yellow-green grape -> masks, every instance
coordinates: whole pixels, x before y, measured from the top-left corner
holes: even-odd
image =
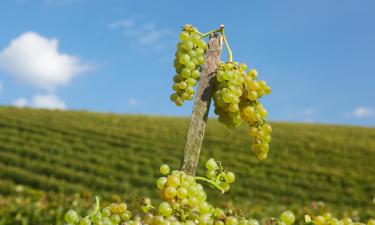
[[[200,71],[201,67],[204,63],[204,55],[207,45],[202,36],[198,33],[196,28],[189,25],[184,26],[180,35],[180,41],[177,45],[177,49],[175,55],[174,65],[176,74],[173,78],[174,85],[173,86],[174,93],[170,96],[170,100],[174,102],[178,106],[182,106],[184,103],[184,101],[192,100],[195,92],[194,87],[197,83],[200,76]]]
[[[79,225],[91,225],[91,220],[88,218],[84,218],[80,220]]]
[[[161,189],[164,187],[167,182],[167,178],[163,177],[162,177],[158,179],[156,183],[158,188]]]
[[[254,219],[251,219],[248,221],[248,225],[259,225],[259,224],[258,220]]]
[[[280,216],[280,220],[284,222],[286,225],[290,225],[294,223],[295,221],[295,217],[294,213],[288,210],[289,211],[284,211]]]
[[[187,197],[188,193],[187,189],[183,187],[181,187],[177,189],[177,197],[181,199],[185,199]]]
[[[227,217],[225,221],[225,225],[236,225],[238,224],[238,220],[237,218],[233,216],[228,216],[230,217]]]
[[[158,209],[160,214],[164,216],[170,216],[172,213],[172,208],[170,206],[168,202],[161,202],[159,205]]]
[[[209,170],[216,170],[218,169],[218,165],[216,161],[212,158],[211,158],[207,160],[205,164],[205,165],[208,171]]]
[[[80,218],[77,212],[73,210],[68,210],[70,211],[67,211],[64,217],[66,223],[67,222],[69,224],[74,224],[79,222],[79,218]]]
[[[367,225],[375,225],[375,220],[374,219],[370,219],[369,221],[368,219]]]
[[[234,182],[235,180],[235,175],[234,173],[229,171],[230,172],[227,172],[224,174],[224,178],[227,183],[229,183],[229,184]]]
[[[116,204],[112,206],[111,207],[110,209],[112,213],[119,214],[120,214],[124,213],[127,209],[127,205],[124,203],[119,203],[121,204]]]
[[[165,175],[169,174],[170,170],[170,168],[167,164],[163,164],[160,168],[160,173],[164,175]]]
[[[177,191],[175,187],[170,186],[168,187],[164,190],[165,195],[167,199],[171,199],[175,197],[177,193]]]
[[[167,179],[167,182],[169,186],[174,187],[178,187],[176,186],[180,185],[180,180],[178,176],[173,175],[169,175]]]

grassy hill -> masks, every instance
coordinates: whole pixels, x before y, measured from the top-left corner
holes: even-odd
[[[0,107],[0,194],[3,200],[19,196],[20,189],[41,192],[56,196],[58,192],[68,196],[77,193],[89,193],[109,199],[114,195],[124,196],[128,199],[146,195],[155,198],[159,195],[154,187],[155,179],[159,176],[158,169],[163,162],[177,168],[182,155],[189,118],[104,114],[84,112],[54,111]],[[210,191],[209,199],[217,203],[228,201],[233,202],[236,206],[247,210],[255,215],[265,212],[273,212],[287,208],[298,210],[315,202],[322,201],[334,211],[338,209],[364,217],[375,216],[375,206],[373,200],[375,196],[375,128],[284,123],[273,123],[273,138],[269,158],[265,161],[259,162],[251,152],[249,139],[245,127],[229,130],[212,118],[208,124],[204,141],[198,174],[203,172],[203,161],[210,157],[220,160],[237,175],[237,182],[225,196]]]

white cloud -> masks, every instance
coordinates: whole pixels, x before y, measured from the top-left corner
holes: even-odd
[[[24,107],[28,106],[28,100],[25,98],[19,98],[15,100],[12,104],[13,106],[20,107]]]
[[[52,91],[59,87],[67,84],[77,75],[88,71],[93,68],[92,66],[81,62],[80,58],[59,52],[59,43],[57,39],[44,37],[37,33],[33,32],[27,32],[12,40],[11,42],[7,47],[0,52],[0,69],[3,70],[12,75],[17,79],[32,85],[43,90]]]
[[[352,114],[353,114],[353,116],[360,119],[362,118],[366,118],[375,116],[375,110],[367,107],[359,106],[361,107],[358,107],[354,110]]]
[[[164,48],[169,45],[170,38],[174,37],[174,32],[169,29],[165,29],[157,27],[154,23],[150,22],[137,25],[135,24],[134,20],[130,19],[125,19],[121,20],[115,21],[108,25],[108,28],[115,30],[120,30],[126,38],[132,38],[140,44],[155,47],[152,49],[159,50]]]
[[[28,106],[36,108],[54,109],[58,109],[62,110],[66,109],[66,104],[56,96],[52,94],[47,94],[43,95],[37,94],[38,95],[34,95],[30,102],[27,98],[20,98],[15,100],[12,105],[16,106],[17,107],[26,107]]]
[[[133,26],[134,25],[134,21],[131,19],[124,19],[116,21],[115,21],[109,24],[108,27],[108,28],[113,29],[125,28],[129,28]]]
[[[59,109],[63,110],[66,109],[66,104],[56,96],[52,94],[48,94],[44,95],[35,95],[32,99],[32,103],[31,103],[33,107],[38,108],[55,109]]]
[[[128,105],[133,106],[140,104],[139,103],[139,101],[138,100],[134,98],[130,98],[129,100],[128,98]]]

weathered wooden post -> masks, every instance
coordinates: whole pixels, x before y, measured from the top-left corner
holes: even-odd
[[[199,160],[200,152],[208,117],[213,89],[215,75],[217,67],[220,61],[220,57],[222,49],[223,41],[222,36],[217,34],[212,34],[209,39],[208,48],[205,55],[205,63],[202,68],[200,80],[189,126],[187,134],[186,145],[185,144],[184,155],[181,164],[180,169],[189,174],[195,175],[196,168]]]

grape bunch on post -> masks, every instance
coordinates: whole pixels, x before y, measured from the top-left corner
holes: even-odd
[[[193,100],[194,91],[194,87],[197,83],[196,80],[200,79],[188,131],[184,154],[180,169],[190,174],[194,175],[198,162],[206,124],[212,98],[214,99],[215,107],[215,112],[218,116],[218,120],[230,128],[238,127],[242,122],[248,123],[249,128],[248,132],[252,139],[252,150],[259,159],[265,159],[268,154],[272,128],[265,120],[267,112],[259,100],[262,96],[271,92],[271,90],[264,80],[258,80],[258,72],[254,69],[247,71],[247,65],[242,63],[233,62],[233,56],[224,32],[224,24],[218,29],[204,34],[200,33],[196,28],[189,25],[185,25],[180,35],[180,41],[177,45],[177,50],[175,56],[174,65],[176,74],[173,78],[174,83],[173,88],[174,92],[171,96],[171,100],[178,106],[182,106],[184,101]],[[221,62],[220,58],[223,41],[228,51],[228,62]],[[208,48],[202,38],[209,36]]]

